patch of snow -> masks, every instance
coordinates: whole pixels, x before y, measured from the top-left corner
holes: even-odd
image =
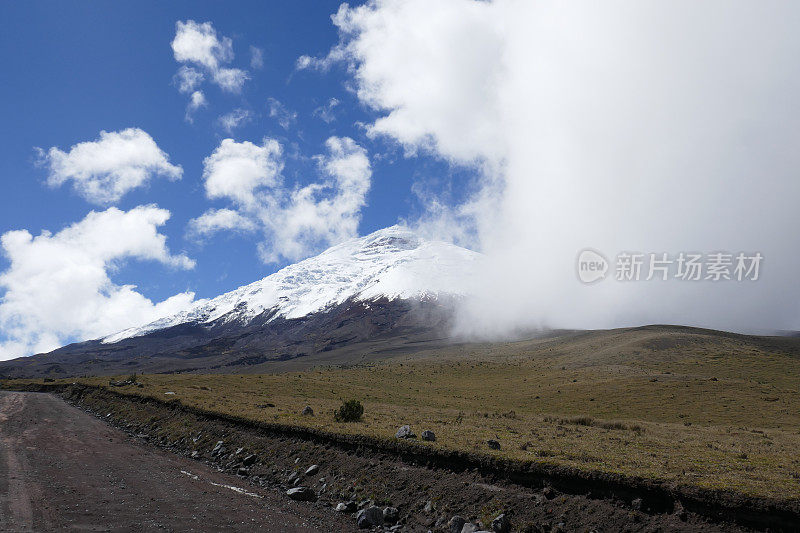
[[[465,296],[475,282],[476,265],[483,255],[448,243],[424,240],[408,229],[400,226],[392,226],[363,237],[350,240],[335,246],[316,256],[286,267],[263,279],[212,299],[199,300],[187,311],[161,319],[146,325],[127,329],[102,339],[103,343],[111,343],[184,323],[208,324],[215,321],[247,323],[266,311],[273,313],[272,317],[299,318],[342,303],[350,299],[367,302],[381,298],[396,299],[428,299],[443,296]]]

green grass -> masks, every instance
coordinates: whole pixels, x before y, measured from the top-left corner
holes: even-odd
[[[437,434],[437,441],[427,445],[664,480],[671,483],[737,491],[748,495],[800,499],[800,361],[790,345],[764,343],[747,337],[723,337],[701,332],[644,329],[546,340],[459,347],[354,368],[326,369],[275,375],[139,375],[143,388],[128,386],[114,391],[171,399],[212,411],[264,421],[308,426],[340,433],[392,437],[401,424],[411,424],[415,434],[429,428]],[[333,411],[348,399],[358,399],[365,406],[362,422],[337,423]],[[498,439],[503,449],[494,452],[485,445],[487,439]],[[78,379],[89,384],[108,384],[108,377]],[[313,407],[315,417],[299,415],[305,404]]]

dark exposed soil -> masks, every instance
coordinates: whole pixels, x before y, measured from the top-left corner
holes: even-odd
[[[254,531],[285,532],[347,531],[354,529],[352,520],[334,514],[320,505],[291,502],[282,494],[256,486],[206,465],[146,444],[65,403],[56,396],[33,393],[0,392],[0,532],[85,530],[89,531]],[[230,487],[245,488],[249,494],[239,493]]]
[[[171,402],[123,396],[107,390],[72,385],[59,391],[69,401],[150,442],[232,473],[239,471],[243,457],[255,453],[257,460],[242,477],[241,486],[277,489],[273,492],[280,495],[291,486],[290,477],[295,472],[301,476],[299,484],[313,488],[320,496],[314,506],[335,505],[339,502],[373,500],[377,505],[398,507],[404,531],[445,531],[447,521],[456,513],[487,526],[500,511],[510,515],[513,531],[740,531],[749,528],[792,531],[800,529],[797,510],[775,502],[690,490],[677,491],[642,481],[564,471],[527,468],[510,462],[485,460],[463,454],[430,453],[405,442],[327,435],[319,432],[263,425],[212,415]],[[301,475],[312,464],[319,465],[319,471],[312,476]],[[225,450],[220,454],[211,453],[220,439]]]

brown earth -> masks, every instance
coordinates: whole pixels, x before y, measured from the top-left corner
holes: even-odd
[[[219,531],[223,530],[283,532],[346,531],[354,529],[353,522],[318,505],[288,501],[283,494],[249,484],[240,478],[223,473],[212,467],[146,444],[51,395],[38,393],[0,392],[0,531],[53,531],[74,530],[97,531]],[[234,488],[244,489],[246,493],[237,492]]]
[[[236,473],[241,462],[231,451],[240,447],[259,458],[247,473],[247,481],[239,481],[239,486],[271,488],[279,495],[290,486],[289,479],[294,472],[301,474],[302,483],[316,490],[320,499],[314,506],[334,505],[341,501],[371,501],[380,506],[391,505],[398,508],[403,531],[445,531],[448,519],[456,514],[488,526],[493,517],[504,511],[511,519],[513,531],[743,531],[746,513],[732,512],[714,501],[661,493],[646,485],[625,484],[610,478],[569,478],[568,473],[552,472],[550,477],[541,472],[520,477],[520,471],[504,470],[500,464],[472,464],[462,456],[438,457],[415,453],[415,445],[379,446],[368,439],[352,437],[334,441],[312,431],[294,434],[188,409],[175,402],[161,402],[144,398],[125,397],[100,389],[75,386],[61,389],[62,394],[72,402],[133,434],[145,436],[153,443],[187,456],[193,454],[208,465],[217,465],[224,470]],[[798,522],[781,522],[777,513],[771,530],[793,530]],[[319,471],[312,476],[302,476],[306,468],[313,464],[319,465]],[[219,439],[224,442],[225,452],[216,456],[212,451]],[[200,464],[193,460],[185,469],[197,472]],[[771,512],[766,508],[756,513],[762,519]],[[748,502],[740,502],[742,510],[748,508]],[[328,530],[345,530],[336,525]]]

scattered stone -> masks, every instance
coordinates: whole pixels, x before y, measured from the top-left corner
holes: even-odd
[[[496,533],[508,533],[510,529],[510,525],[509,521],[507,517],[503,512],[493,520],[491,524],[492,530]]]
[[[367,507],[372,506],[374,502],[371,500],[364,500],[358,503],[358,507],[359,509],[363,509]]]
[[[396,438],[401,439],[415,439],[416,435],[412,431],[409,425],[402,425],[396,433]]]
[[[249,476],[249,471],[248,469],[244,467],[240,467],[237,471],[237,475],[245,477]]]
[[[292,483],[297,480],[299,476],[297,472],[298,471],[293,471],[289,476],[287,479],[287,482],[291,484]]]
[[[197,458],[199,456],[199,452],[196,450],[192,452],[191,455],[192,458]]]
[[[435,508],[433,503],[431,500],[427,501],[423,509],[425,513],[429,513],[433,512]]]
[[[256,463],[257,457],[255,454],[249,454],[251,455],[247,455],[242,461],[243,466],[250,466]]]
[[[306,416],[314,416],[314,414],[313,409],[309,406],[304,406],[306,407],[302,410],[301,415]]]
[[[461,533],[476,533],[481,530],[478,528],[480,527],[475,524],[469,523],[465,523],[461,529]]]
[[[631,507],[635,510],[641,510],[642,506],[642,500],[641,498],[637,498],[631,501]]]
[[[373,505],[362,510],[360,510],[356,518],[357,522],[357,526],[361,529],[365,529],[369,528],[382,526],[384,522],[383,511],[378,507]]]
[[[166,395],[175,395],[175,392],[171,391],[167,391],[163,393]]]
[[[286,494],[292,499],[298,501],[308,501],[312,502],[317,500],[317,496],[315,492],[308,487],[302,486],[298,487],[292,488],[286,491]]]
[[[356,502],[352,501],[342,502],[337,505],[335,509],[337,512],[348,513],[352,513],[357,510],[357,506]]]
[[[311,476],[315,474],[319,471],[319,466],[315,464],[316,465],[311,465],[305,472],[306,477],[307,476]]]
[[[500,443],[496,440],[491,439],[487,441],[487,444],[490,449],[496,450],[500,450],[501,448]]]
[[[223,441],[217,441],[217,442],[211,453],[213,455],[211,456],[221,455],[224,451]]]
[[[546,486],[542,491],[543,495],[549,500],[554,498],[556,494],[555,493],[554,489],[552,487]]]
[[[399,510],[394,507],[387,507],[383,509],[383,519],[385,523],[391,524],[395,524],[399,519]]]
[[[426,430],[422,432],[421,437],[423,441],[436,441],[436,437],[433,431],[427,430]]]
[[[466,519],[459,515],[454,515],[448,523],[448,529],[449,533],[461,533],[462,529],[466,523]]]

